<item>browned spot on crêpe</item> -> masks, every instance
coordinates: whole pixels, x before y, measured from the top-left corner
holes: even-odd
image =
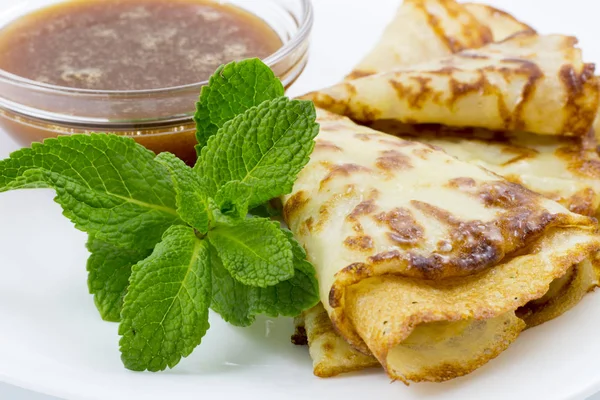
[[[325,140],[317,140],[315,144],[315,151],[321,150],[328,151],[342,152],[344,150],[343,149],[332,142]]]
[[[304,225],[305,225],[308,231],[308,232],[312,232],[314,223],[314,220],[312,216],[310,217],[309,217],[304,221]]]
[[[362,279],[370,276],[371,272],[367,265],[363,263],[354,263],[347,266],[341,270],[336,273],[335,277],[344,276],[345,281],[357,282]],[[328,301],[331,307],[336,308],[340,306],[344,295],[344,288],[333,285],[330,290],[329,295]],[[335,327],[335,321],[332,320],[332,322]]]
[[[385,150],[381,152],[382,155],[378,157],[375,164],[379,168],[386,171],[391,171],[402,170],[407,169],[412,167],[409,156],[392,149],[393,150]]]
[[[392,231],[387,233],[388,238],[395,244],[403,245],[413,245],[419,242],[424,237],[424,229],[416,220],[410,211],[410,210],[403,208],[396,208],[389,212],[378,214],[375,218],[378,223],[386,225]]]
[[[488,207],[494,207],[503,208],[509,210],[520,206],[531,207],[537,204],[538,195],[521,185],[510,182],[497,181],[497,182],[486,183],[479,188],[479,195],[483,202]]]
[[[353,119],[362,123],[368,123],[372,121],[378,120],[382,114],[382,110],[377,107],[367,103],[356,102],[357,111],[351,115],[352,119]]]
[[[582,139],[576,138],[571,138],[571,140],[563,142],[565,143],[555,151],[555,155],[565,161],[569,170],[576,175],[583,177],[595,179],[600,179],[600,160],[597,153],[594,150],[587,142],[587,138]]]
[[[368,168],[357,164],[350,163],[345,164],[340,164],[330,167],[330,171],[326,177],[320,182],[320,190],[322,190],[328,183],[336,178],[343,176],[344,177],[348,177],[354,174],[359,173],[368,173],[372,171]]]
[[[390,83],[396,92],[398,98],[405,100],[412,109],[422,109],[429,99],[438,94],[429,85],[432,78],[415,76],[410,78],[414,83],[414,85],[406,85],[394,79],[390,80]]]
[[[472,14],[468,13],[461,5],[454,2],[447,1],[439,2],[439,6],[443,7],[450,17],[456,20],[467,20],[462,24],[460,35],[455,37],[451,32],[445,30],[443,25],[440,20],[438,12],[429,12],[426,7],[426,3],[423,3],[418,6],[426,16],[428,24],[441,42],[445,44],[450,53],[455,53],[468,48],[476,48],[493,41],[492,31],[486,26],[479,23]]]
[[[340,115],[350,115],[350,105],[348,101],[336,99],[330,95],[324,93],[318,92],[312,92],[302,96],[301,99],[310,100],[314,103],[316,107],[324,109],[329,111],[332,113]]]
[[[329,219],[331,215],[331,214],[330,210],[333,205],[335,202],[335,196],[334,198],[330,200],[319,208],[319,214],[317,222],[315,226],[314,230],[319,231],[325,226]]]
[[[359,276],[362,276],[367,275],[371,273],[368,267],[363,263],[354,263],[347,266],[341,270],[338,274],[351,274]]]
[[[597,214],[597,208],[595,204],[599,196],[593,189],[589,188],[585,188],[577,192],[567,200],[567,204],[566,205],[570,211],[575,213],[592,217]]]
[[[502,176],[510,182],[522,185],[523,183],[522,178],[520,175],[516,174],[507,174]]]
[[[451,78],[449,84],[450,82],[450,86],[451,96],[448,105],[452,105],[460,98],[471,93],[484,92],[486,87],[489,83],[483,73],[477,71],[478,77],[475,81],[469,82],[461,81],[457,79]]]
[[[359,222],[354,222],[352,225],[352,229],[359,234],[364,234],[364,229],[361,223]]]
[[[521,146],[512,145],[508,145],[502,147],[502,153],[514,155],[515,156],[500,165],[507,166],[513,163],[532,158],[533,158],[540,153],[537,150]]]
[[[329,293],[329,297],[328,301],[330,306],[334,308],[339,307],[341,304],[341,300],[343,296],[343,290],[338,289],[336,285],[332,286]]]
[[[362,216],[372,214],[377,208],[374,199],[370,199],[361,202],[354,208],[350,214],[346,217],[348,221],[356,221]]]
[[[442,253],[448,253],[452,251],[453,250],[453,246],[451,242],[447,240],[440,240],[437,244],[437,250]]]
[[[457,276],[474,273],[490,267],[503,258],[504,252],[501,230],[492,223],[484,223],[480,221],[462,221],[448,212],[428,203],[413,200],[411,204],[422,212],[435,218],[442,224],[448,226],[449,243],[452,247],[450,254],[447,250],[447,244],[443,242],[444,248],[439,250],[428,256],[413,253],[409,254],[410,265],[422,273],[424,277],[433,278],[447,274]],[[447,253],[443,255],[438,253]]]
[[[451,95],[447,101],[447,107],[452,109],[461,98],[470,94],[475,94],[492,95],[496,97],[499,114],[503,121],[503,126],[505,129],[509,129],[511,125],[511,113],[507,105],[502,92],[499,88],[489,82],[484,72],[486,70],[484,67],[484,71],[476,71],[478,78],[472,82],[462,82],[450,76],[450,85]],[[451,71],[449,73],[451,76],[454,68],[447,68]]]
[[[539,210],[537,206],[540,199],[537,194],[522,186],[511,182],[499,181],[482,185],[479,189],[478,196],[487,207],[494,207],[506,210],[493,222],[500,229],[505,242],[505,249],[511,251],[525,247],[529,243],[538,238],[545,230],[549,226],[556,222],[558,217],[543,209]]]
[[[285,221],[289,224],[293,218],[295,214],[299,213],[302,209],[309,201],[306,191],[299,191],[294,194],[289,198],[284,206],[283,214]]]
[[[424,147],[420,147],[413,150],[412,151],[413,154],[423,160],[427,160],[430,154],[434,153],[436,151],[430,147],[426,146]]]
[[[350,249],[356,251],[369,251],[373,250],[374,246],[373,240],[370,236],[364,235],[360,235],[358,236],[351,236],[347,237],[344,241],[345,246]]]
[[[319,209],[317,220],[314,226],[313,231],[321,231],[326,225],[332,216],[332,212],[335,208],[340,202],[347,201],[348,199],[356,196],[353,184],[347,186],[352,189],[347,190],[342,193],[337,193],[332,196],[324,203],[323,203]]]
[[[565,110],[567,117],[564,124],[562,132],[567,134],[571,133],[577,136],[585,136],[591,128],[596,117],[599,97],[598,80],[594,76],[595,67],[594,64],[585,64],[580,74],[576,72],[572,64],[564,64],[560,71],[559,76],[567,92],[568,96],[565,106]]]
[[[368,103],[362,103],[357,100],[357,90],[350,80],[337,86],[341,93],[342,91],[341,99],[337,99],[328,94],[320,92],[316,92],[306,95],[306,98],[313,101],[316,106],[324,109],[339,115],[350,117],[354,120],[364,122],[376,120],[381,116],[381,110]],[[364,79],[370,79],[368,77]]]
[[[453,188],[465,189],[466,188],[472,188],[476,186],[476,182],[473,178],[467,177],[460,177],[452,179],[448,182],[448,187]]]
[[[352,80],[361,78],[372,75],[376,73],[376,71],[358,70],[354,70],[345,78],[348,80]]]
[[[377,138],[380,135],[373,133],[357,133],[353,136],[357,139],[366,142],[370,141]]]
[[[535,92],[535,88],[537,83],[544,75],[539,66],[528,60],[513,58],[508,58],[501,61],[508,63],[517,64],[518,66],[515,71],[519,74],[527,77],[527,81],[522,90],[521,97],[521,101],[517,104],[513,113],[512,121],[507,127],[508,129],[523,130],[528,129],[525,123],[524,108],[529,102],[532,96]],[[506,74],[507,79],[511,74],[510,68]],[[504,69],[500,68],[498,72],[504,72]]]
[[[372,264],[379,264],[394,261],[400,260],[408,257],[408,253],[401,252],[398,250],[392,250],[390,251],[382,252],[368,258],[368,261]]]
[[[321,348],[325,355],[327,355],[331,354],[334,350],[334,345],[330,340],[326,340],[325,342],[321,344]]]

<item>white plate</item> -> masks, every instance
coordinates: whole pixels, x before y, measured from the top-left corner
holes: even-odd
[[[117,325],[100,321],[86,286],[84,235],[73,228],[53,201],[50,191],[0,193],[0,380],[44,393],[70,399],[197,399],[219,394],[222,398],[299,399],[343,398],[348,399],[452,399],[581,399],[600,390],[600,293],[589,295],[573,310],[556,320],[526,332],[501,356],[469,376],[442,384],[420,384],[407,387],[399,383],[391,384],[381,372],[373,371],[324,380],[314,377],[306,349],[293,346],[289,341],[292,325],[289,319],[270,320],[261,319],[250,329],[237,329],[224,324],[216,314],[211,316],[211,329],[200,347],[174,370],[157,374],[129,372],[122,367],[119,359]],[[356,62],[373,43],[399,3],[394,0],[315,0],[317,16],[311,63],[293,90],[295,94],[335,82]],[[589,0],[550,1],[524,0],[498,0],[489,2],[509,10],[545,32],[565,32],[579,36],[588,60],[599,60],[596,2]],[[0,157],[5,157],[15,146],[0,132]]]

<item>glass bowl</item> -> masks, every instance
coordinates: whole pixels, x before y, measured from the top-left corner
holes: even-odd
[[[50,85],[20,77],[0,69],[0,127],[23,146],[28,146],[33,142],[40,142],[46,138],[79,133],[104,132],[131,137],[154,152],[168,151],[177,155],[190,165],[196,161],[195,144],[195,128],[192,118],[201,88],[207,81],[181,86],[148,90],[126,91],[102,91],[79,89]],[[284,46],[262,61],[269,65],[287,88],[296,80],[303,70],[308,58],[309,38],[313,23],[313,10],[310,0],[220,0],[220,2],[238,6],[256,15],[272,27],[282,40]],[[0,28],[27,13],[65,0],[17,0],[0,3]]]

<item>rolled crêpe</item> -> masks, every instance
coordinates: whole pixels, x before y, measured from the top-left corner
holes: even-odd
[[[428,145],[404,140],[356,125],[347,119],[319,112],[321,130],[310,162],[301,173],[291,194],[284,199],[284,217],[297,239],[301,242],[317,271],[322,302],[335,329],[350,346],[364,354],[372,354],[384,367],[391,378],[406,381],[442,381],[469,373],[499,354],[514,340],[526,324],[514,313],[530,302],[543,298],[553,281],[567,274],[571,267],[588,259],[600,248],[594,220],[570,212],[560,205],[480,167],[457,159]]]
[[[344,82],[329,88],[305,95],[319,107],[350,118],[362,124],[370,124],[376,121],[389,120],[405,123],[434,123],[460,127],[464,126],[509,131],[526,131],[534,134],[585,136],[592,128],[599,102],[598,83],[594,75],[594,65],[584,63],[574,37],[555,35],[541,36],[527,32],[514,35],[502,42],[489,44],[478,49],[465,50],[449,57],[399,68],[392,71]]]
[[[479,21],[462,5],[453,0],[404,0],[393,20],[386,28],[381,38],[370,53],[361,61],[346,79],[352,79],[392,70],[399,65],[416,64],[446,55],[450,55],[464,49],[480,47],[492,41],[492,34],[489,28]]]
[[[440,126],[418,126],[401,125],[386,127],[390,132],[408,139],[418,138],[421,142],[443,149],[449,154],[460,159],[483,167],[558,202],[575,213],[597,217],[600,203],[600,159],[595,149],[595,142],[592,137],[587,140],[565,137],[543,136],[520,133],[500,133],[477,129],[456,129]],[[374,366],[375,358],[366,356],[352,348],[336,333],[325,309],[320,305],[304,313],[307,317],[296,320],[296,327],[302,329],[308,343],[315,374],[321,378]],[[532,327],[557,317],[576,305],[583,297],[600,284],[600,261],[597,256],[572,266],[567,273],[552,282],[547,293],[541,298],[531,302],[517,310],[517,315],[526,322],[527,327]]]
[[[513,16],[506,12],[485,4],[473,3],[465,3],[462,6],[475,17],[478,22],[488,27],[492,33],[493,41],[496,42],[502,41],[518,32],[526,32],[535,33],[534,29],[528,25],[520,21]]]

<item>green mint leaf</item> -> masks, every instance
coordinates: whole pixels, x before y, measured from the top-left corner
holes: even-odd
[[[232,217],[242,219],[246,217],[248,213],[248,206],[252,193],[250,186],[239,181],[231,181],[221,187],[215,196],[215,201],[220,209],[221,213]]]
[[[124,365],[129,369],[139,371],[145,370],[160,371],[178,364],[181,358],[187,356],[198,346],[209,327],[208,318],[211,290],[210,251],[207,241],[198,239],[192,228],[181,226],[173,226],[166,231],[162,241],[156,247],[150,256],[133,267],[128,291],[122,312],[122,321],[119,327],[121,356]]]
[[[177,211],[180,217],[187,223],[203,234],[207,233],[210,227],[209,206],[207,194],[207,187],[196,173],[180,159],[170,153],[161,153],[156,157],[156,161],[166,167],[170,174],[176,191],[176,195]]]
[[[0,192],[22,188],[46,187],[55,189],[57,195],[55,199],[62,207],[65,215],[81,230],[89,233],[100,240],[126,248],[152,249],[169,226],[182,223],[176,212],[175,193],[166,169],[154,161],[154,154],[131,139],[112,135],[94,134],[66,136],[46,140],[43,144],[35,143],[31,147],[14,152],[8,159],[0,161]]]
[[[124,297],[127,291],[132,266],[150,255],[151,250],[128,249],[109,244],[91,236],[86,245],[91,254],[87,263],[89,292],[94,295],[94,302],[101,315],[102,319],[113,322],[119,322]]]
[[[233,62],[219,68],[211,77],[208,85],[202,88],[199,102],[197,104],[197,111],[194,118],[197,128],[198,151],[207,144],[209,138],[217,132],[225,123],[248,109],[258,105],[265,101],[284,96],[284,87],[268,66],[258,59],[249,59],[238,62]]]
[[[251,186],[253,192],[248,205],[253,208],[271,199],[290,192],[297,175],[307,163],[314,148],[314,138],[318,134],[319,126],[315,121],[316,113],[312,102],[291,100],[282,97],[277,99],[264,102],[260,105],[250,109],[225,124],[203,149],[196,169],[201,176],[205,176],[214,191],[228,182],[238,180]]]
[[[242,221],[232,226],[224,225],[218,226],[207,234],[211,245],[215,248],[225,267],[235,279],[246,285],[261,287],[271,286],[293,277],[294,273],[293,257],[291,245],[277,223],[267,219],[251,218]]]
[[[272,317],[284,316],[293,317],[298,315],[303,311],[312,307],[319,302],[319,296],[318,285],[314,268],[306,259],[304,250],[293,238],[288,230],[283,232],[290,238],[294,256],[294,264],[295,270],[294,277],[288,280],[267,288],[262,288],[247,286],[234,279],[224,267],[215,251],[211,252],[211,259],[213,286],[213,291],[211,307],[215,312],[219,313],[224,320],[236,326],[250,326],[254,321],[256,315],[263,314]]]

